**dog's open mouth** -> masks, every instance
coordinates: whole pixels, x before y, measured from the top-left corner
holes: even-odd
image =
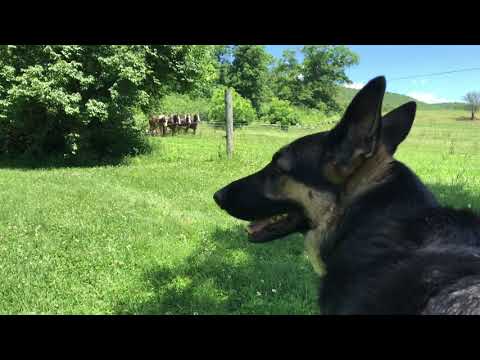
[[[307,222],[303,215],[297,212],[292,212],[273,216],[265,219],[253,221],[248,225],[246,230],[249,236],[249,240],[253,242],[265,242],[274,240],[288,235],[292,233],[302,231],[307,228]]]

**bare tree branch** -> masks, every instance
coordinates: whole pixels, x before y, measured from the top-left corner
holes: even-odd
[[[467,102],[471,109],[471,120],[475,120],[475,113],[477,112],[480,105],[480,92],[471,91],[473,92],[468,92],[464,97],[463,99]]]

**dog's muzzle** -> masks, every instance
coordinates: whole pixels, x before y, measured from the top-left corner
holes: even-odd
[[[216,192],[213,197],[218,206],[222,209],[224,209],[223,203],[224,203],[226,189],[225,188]]]

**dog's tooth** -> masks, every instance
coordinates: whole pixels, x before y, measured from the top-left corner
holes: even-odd
[[[288,217],[288,213],[283,213],[285,214],[281,214],[275,215],[271,217],[267,220],[269,225],[280,221]]]

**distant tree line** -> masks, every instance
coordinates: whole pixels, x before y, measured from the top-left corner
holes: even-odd
[[[4,45],[0,47],[0,151],[2,155],[41,158],[55,157],[74,163],[89,159],[96,161],[115,159],[148,151],[148,146],[141,130],[135,122],[135,112],[139,110],[146,114],[154,112],[167,94],[183,94],[196,98],[209,98],[212,103],[208,114],[220,117],[223,88],[234,87],[234,102],[238,116],[247,122],[256,116],[270,122],[295,123],[292,106],[316,109],[326,113],[340,111],[335,99],[337,86],[350,82],[344,70],[359,62],[358,56],[343,46],[305,46],[300,50],[304,60],[298,61],[294,50],[286,50],[280,59],[275,60],[262,45],[217,46],[191,45]]]
[[[253,45],[240,45],[236,46],[217,46],[215,51],[217,58],[219,70],[218,82],[223,85],[231,86],[243,97],[250,100],[254,108],[260,114],[262,110],[262,106],[273,98],[286,101],[293,105],[308,107],[328,112],[335,112],[341,110],[335,99],[336,91],[338,85],[350,83],[345,71],[348,67],[359,63],[359,57],[345,46],[322,46],[314,45],[304,46],[300,51],[303,56],[303,62],[298,62],[295,50],[285,50],[280,59],[276,60],[266,51],[265,46]]]

